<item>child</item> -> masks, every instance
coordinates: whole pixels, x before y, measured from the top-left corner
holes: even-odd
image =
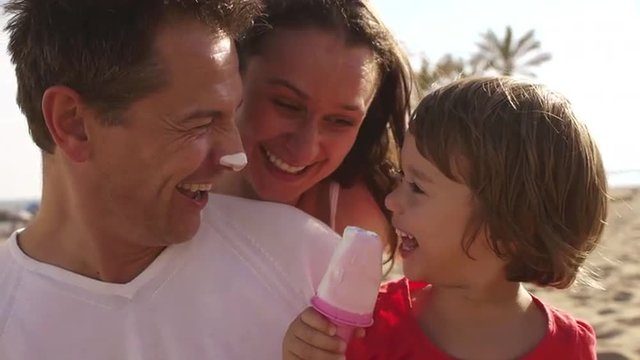
[[[402,151],[403,179],[398,188],[387,196],[386,205],[393,213],[393,222],[401,242],[399,249],[406,278],[383,285],[379,294],[373,326],[366,330],[366,336],[353,338],[346,353],[348,359],[596,359],[594,331],[590,325],[544,303],[524,289],[522,282],[565,289],[583,275],[582,264],[598,242],[605,222],[607,206],[606,179],[600,154],[585,126],[576,119],[567,100],[539,85],[503,77],[460,79],[425,96],[413,115]],[[308,308],[291,324],[283,343],[284,358],[342,358],[346,345],[335,336],[335,327],[313,310]]]

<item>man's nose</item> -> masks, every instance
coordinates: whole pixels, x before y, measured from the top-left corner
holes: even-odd
[[[213,140],[214,148],[212,149],[215,166],[220,166],[226,169],[234,171],[240,171],[247,165],[247,159],[238,130],[234,122],[225,133],[221,135],[218,133],[219,138]]]

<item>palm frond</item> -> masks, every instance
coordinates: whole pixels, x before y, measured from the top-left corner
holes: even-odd
[[[530,71],[525,70],[521,70],[517,72],[528,77],[535,78],[537,77],[536,74]]]
[[[515,47],[516,51],[526,46],[524,45],[528,43],[532,40],[534,40],[534,30],[530,30],[523,36],[519,39]]]
[[[502,47],[502,42],[492,30],[488,30],[483,37],[484,37],[487,43],[493,46],[498,49]]]
[[[532,52],[532,51],[540,49],[541,45],[540,41],[534,40],[527,43],[526,43],[521,46],[514,51],[514,56],[517,57],[522,57],[526,55],[528,53]]]
[[[506,28],[504,41],[503,39],[502,43],[502,47],[501,45],[502,52],[506,59],[510,54],[511,56],[512,42],[513,34],[512,30],[510,26],[507,26]]]
[[[551,58],[551,54],[549,53],[541,53],[536,55],[527,61],[523,64],[522,63],[522,67],[537,66],[541,64],[550,60]]]

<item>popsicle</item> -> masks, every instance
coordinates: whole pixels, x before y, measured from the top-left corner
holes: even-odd
[[[383,244],[376,233],[353,226],[344,229],[343,237],[332,256],[328,267],[311,302],[313,307],[319,312],[324,315],[337,326],[337,335],[348,342],[355,328],[372,326],[373,320],[373,312],[382,276],[382,262]]]

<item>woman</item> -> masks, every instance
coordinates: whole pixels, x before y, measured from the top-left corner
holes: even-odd
[[[244,88],[244,102],[239,112],[238,125],[249,162],[245,171],[226,177],[218,191],[225,194],[289,204],[321,220],[340,234],[346,225],[356,225],[378,232],[393,252],[396,246],[396,238],[391,229],[389,216],[383,204],[384,198],[393,188],[397,149],[401,143],[409,108],[411,77],[406,58],[389,32],[365,1],[353,0],[266,0],[265,15],[239,44]]]
[[[204,298],[211,310],[202,316],[217,326],[207,337],[222,350],[217,359],[280,359],[282,339],[291,320],[309,305],[340,239],[338,235],[346,225],[357,225],[378,232],[388,243],[392,255],[396,241],[391,231],[388,217],[383,211],[383,199],[393,186],[394,151],[401,142],[408,112],[410,77],[406,61],[390,34],[362,0],[265,0],[265,15],[239,44],[244,88],[244,101],[239,111],[238,125],[249,163],[241,175],[226,177],[205,209],[192,254],[201,260],[184,263],[191,267],[201,264],[206,267],[192,272],[206,273],[221,291],[213,297]]]

